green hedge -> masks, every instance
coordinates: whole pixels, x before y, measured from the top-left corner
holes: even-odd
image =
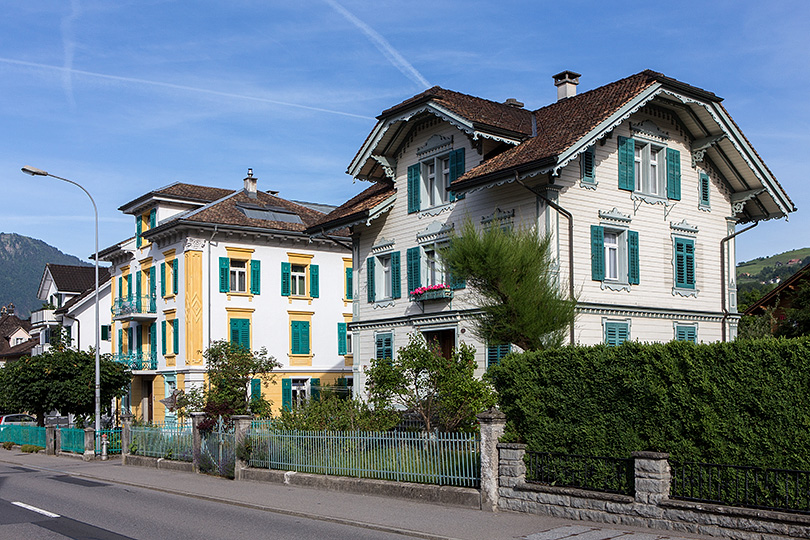
[[[620,347],[582,346],[510,355],[487,374],[499,393],[499,405],[509,420],[509,432],[528,444],[529,449],[621,457],[639,449],[669,452],[674,459],[810,470],[810,338],[774,339],[695,345],[686,341],[657,344],[626,343]]]

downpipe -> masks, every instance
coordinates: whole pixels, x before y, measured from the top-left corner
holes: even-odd
[[[727,342],[727,321],[730,315],[726,305],[727,291],[726,277],[725,244],[730,240],[741,234],[750,230],[757,226],[759,222],[757,221],[752,225],[742,230],[733,233],[727,236],[720,241],[720,256],[721,278],[721,310],[723,314],[721,321],[721,342]]]

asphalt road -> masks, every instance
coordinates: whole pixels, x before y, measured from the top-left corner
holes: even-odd
[[[236,538],[293,540],[312,539],[402,539],[406,536],[324,521],[291,516],[125,486],[69,476],[59,472],[0,464],[0,540],[62,540],[66,538],[104,540],[145,539],[229,539]]]

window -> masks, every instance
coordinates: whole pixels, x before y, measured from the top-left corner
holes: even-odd
[[[320,380],[317,378],[295,378],[293,379],[282,379],[282,407],[286,410],[290,410],[304,405],[308,397],[317,400],[320,396]]]
[[[393,359],[393,333],[380,333],[375,335],[375,358],[380,359]]]
[[[282,275],[281,292],[282,296],[302,298],[319,298],[319,265],[315,264],[311,264],[312,255],[288,254],[289,260],[281,263],[281,277]]]
[[[241,346],[249,350],[251,349],[250,328],[250,319],[232,318],[229,320],[230,338],[230,342]]]
[[[294,320],[291,321],[290,344],[291,342],[290,349],[292,355],[310,355],[310,321]]]
[[[101,340],[106,341],[110,341],[111,339],[111,326],[109,325],[101,325],[100,333],[101,335]]]
[[[619,188],[660,199],[666,198],[680,201],[680,152],[660,144],[619,136],[618,141],[619,167]]]
[[[709,176],[705,173],[700,173],[699,182],[699,208],[703,210],[710,210],[710,180]]]
[[[229,291],[234,292],[246,292],[246,261],[230,259],[229,274]]]
[[[353,299],[353,264],[351,258],[343,258],[344,272],[344,300],[349,301]]]
[[[174,257],[174,251],[172,250],[168,255],[164,254],[167,258],[161,265],[161,295],[165,297],[178,294],[179,276],[179,260]]]
[[[394,251],[367,258],[367,273],[368,301],[371,302],[401,298],[400,252]]]
[[[592,259],[592,279],[608,284],[612,282],[623,285],[635,285],[640,283],[639,254],[639,241],[637,232],[623,229],[611,229],[594,225],[591,229]]]
[[[149,212],[136,216],[136,246],[141,247],[145,245],[142,236],[143,233],[150,229],[156,227],[156,208],[152,208]]]
[[[347,329],[347,323],[343,322],[337,323],[338,343],[338,355],[351,355],[351,333]]]
[[[219,261],[220,277],[220,292],[229,293],[245,294],[249,293],[255,295],[260,294],[260,286],[261,266],[259,260],[251,260],[243,258],[225,257],[220,257]]]
[[[594,189],[596,184],[595,171],[595,152],[594,147],[590,147],[581,154],[580,162],[581,174],[581,185]]]
[[[487,369],[493,365],[499,365],[502,358],[511,352],[511,344],[504,344],[500,345],[489,345],[487,348],[487,354],[486,358],[487,362]]]
[[[407,268],[407,281],[408,293],[410,294],[416,289],[425,286],[433,286],[443,284],[447,285],[450,289],[463,289],[467,283],[463,280],[456,280],[445,272],[439,253],[439,244],[427,244],[420,247],[409,248],[406,252]]]
[[[424,203],[424,208],[431,208],[456,200],[455,194],[449,190],[450,184],[464,173],[465,165],[465,152],[464,147],[441,155],[427,158],[409,167],[407,171],[408,193],[408,212],[413,213],[419,211]]]
[[[603,322],[604,330],[604,342],[609,346],[618,346],[630,339],[630,326],[628,322],[605,321]]]
[[[291,287],[290,292],[291,296],[306,296],[306,267],[302,265],[291,265],[290,276],[291,274],[290,283]]]
[[[681,325],[675,324],[675,341],[689,341],[693,343],[697,343],[697,329],[696,325]]]
[[[675,289],[695,289],[695,249],[694,240],[676,237],[674,240],[674,274]]]

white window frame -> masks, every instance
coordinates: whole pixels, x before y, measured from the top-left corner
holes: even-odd
[[[353,354],[352,339],[352,332],[347,329],[346,334],[346,356],[351,355]]]
[[[239,259],[229,258],[229,291],[243,293],[247,292],[247,271],[248,261],[243,259]]]
[[[667,194],[666,145],[645,140],[634,137],[635,156],[634,154],[635,166],[634,192],[666,200]]]
[[[290,263],[290,296],[297,297],[307,297],[307,275],[308,265],[305,265]],[[296,271],[296,269],[300,269],[300,271]]]
[[[376,272],[380,279],[375,279],[375,297],[377,301],[381,301],[392,300],[393,285],[392,278],[392,261],[391,252],[376,255],[375,261],[378,272]]]
[[[449,192],[447,188],[449,187],[450,167],[450,157],[449,153],[445,153],[421,161],[421,185],[423,200],[428,205],[424,208],[432,208],[444,205],[449,202]]]
[[[311,394],[310,391],[310,380],[307,378],[293,378],[291,381],[291,407],[294,409],[303,406],[309,398]]]

